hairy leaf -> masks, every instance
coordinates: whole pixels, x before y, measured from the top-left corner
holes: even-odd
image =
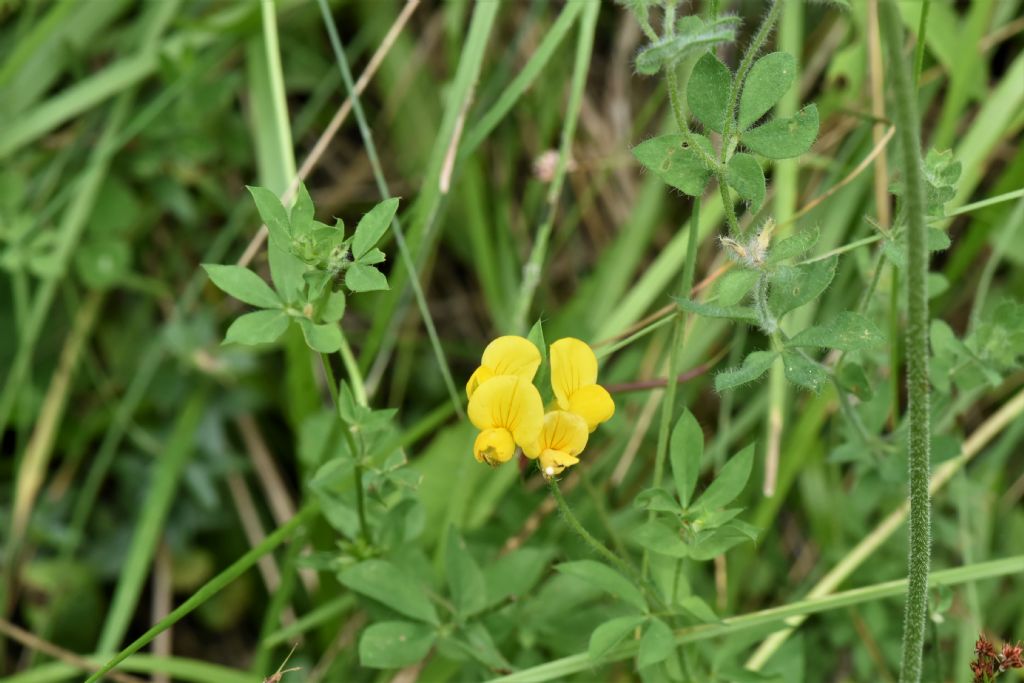
[[[777,118],[741,134],[741,142],[751,151],[771,159],[782,159],[796,157],[809,150],[817,137],[819,125],[819,118],[816,105],[811,104],[801,109],[793,118]]]
[[[868,349],[880,345],[884,339],[879,329],[871,320],[856,312],[844,311],[827,323],[805,329],[787,342],[787,346],[799,347],[833,348],[845,351],[855,351]]]
[[[744,360],[743,364],[739,367],[719,372],[715,377],[715,390],[721,392],[757,380],[769,369],[777,353],[770,351],[756,351],[749,354]]]
[[[792,54],[784,52],[774,52],[759,58],[751,68],[744,83],[739,105],[738,128],[741,131],[745,130],[773,107],[791,86],[796,76],[796,61]]]
[[[723,132],[730,90],[732,82],[732,75],[728,68],[712,52],[703,55],[694,66],[687,87],[687,100],[691,112],[706,128],[719,133]]]
[[[754,157],[748,154],[740,152],[736,154],[729,160],[726,170],[726,182],[738,193],[741,198],[750,203],[750,208],[753,213],[759,210],[764,200],[766,192],[765,177],[760,165]]]
[[[703,191],[711,175],[711,171],[697,152],[690,148],[682,134],[669,134],[646,140],[633,148],[633,154],[642,165],[660,178],[665,183],[691,196],[699,196]],[[707,154],[713,154],[713,149],[708,139],[698,135],[694,137]]]

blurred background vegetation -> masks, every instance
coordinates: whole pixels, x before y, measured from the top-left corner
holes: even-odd
[[[0,522],[4,555],[2,618],[65,650],[56,654],[5,629],[0,670],[20,682],[76,678],[66,654],[117,650],[288,519],[306,502],[328,399],[322,377],[296,329],[270,349],[219,346],[227,322],[245,309],[207,284],[199,262],[237,262],[261,224],[244,185],[261,184],[281,194],[322,140],[306,180],[321,220],[354,222],[381,198],[365,139],[351,114],[328,136],[347,93],[320,6],[311,0],[280,0],[269,12],[257,2],[92,0],[51,2],[6,1],[0,5]],[[685,256],[690,201],[641,171],[628,151],[672,119],[662,81],[636,76],[632,61],[643,35],[620,5],[601,3],[584,72],[579,72],[580,3],[508,0],[485,18],[478,2],[330,1],[330,15],[355,78],[369,72],[361,99],[390,194],[404,198],[400,212],[442,347],[458,384],[473,370],[488,339],[515,330],[522,271],[539,225],[553,216],[555,226],[529,321],[543,317],[547,339],[573,335],[603,348],[670,302]],[[931,1],[920,91],[926,148],[952,149],[963,170],[936,222],[952,244],[933,256],[932,315],[947,322],[937,346],[934,461],[949,461],[1021,386],[1024,286],[1024,153],[1024,23],[1021,0]],[[560,523],[536,478],[521,480],[515,464],[493,472],[471,460],[472,428],[456,419],[393,241],[386,242],[391,291],[352,297],[344,324],[373,406],[392,408],[418,485],[418,560],[440,577],[448,527],[458,528],[481,563],[512,556],[522,603],[490,626],[499,654],[520,668],[585,651],[592,626],[615,611],[588,583],[550,571],[550,562],[588,555]],[[702,317],[693,322],[682,365],[695,377],[680,386],[680,399],[701,422],[716,463],[749,441],[759,441],[755,480],[762,482],[764,444],[775,439],[782,458],[773,496],[748,485],[746,518],[764,530],[761,539],[691,573],[692,592],[720,614],[747,612],[799,599],[904,500],[905,453],[880,456],[855,447],[835,390],[770,395],[768,383],[716,395],[711,374],[766,344],[758,332]],[[820,227],[819,254],[874,236],[893,220],[886,153],[861,166],[887,130],[885,78],[869,1],[788,3],[773,43],[799,57],[802,75],[783,107],[815,101],[821,114],[821,136],[810,154],[775,166],[763,216],[784,220],[816,198],[835,190],[782,231]],[[272,673],[303,631],[285,680],[389,680],[391,676],[359,667],[354,643],[368,616],[331,574],[339,534],[321,519],[307,533],[316,553],[298,566],[283,551],[270,555],[155,642],[153,652],[173,658],[135,667],[162,680],[257,680]],[[668,326],[606,357],[601,380],[614,389],[619,411],[563,485],[582,518],[618,549],[641,514],[631,502],[650,479]],[[933,565],[942,568],[1010,555],[1024,548],[1024,421],[1017,413],[987,438],[935,497]],[[894,681],[899,652],[901,601],[889,598],[814,616],[772,660],[787,681]],[[893,343],[866,363],[872,388],[853,409],[874,434],[899,430],[901,303],[881,240],[845,251],[833,286],[805,319],[861,306],[891,331]],[[960,586],[937,599],[927,660],[929,680],[963,680],[979,630],[1007,639],[1024,637],[1024,581],[1020,577]],[[901,527],[843,578],[848,588],[903,577],[907,549]],[[503,669],[485,657],[441,651],[400,680],[482,680]],[[720,266],[721,204],[711,195],[699,226],[698,281]],[[574,75],[583,88],[563,192],[548,198]],[[732,637],[705,658],[742,661],[767,630]],[[746,0],[720,4],[744,18],[739,45],[744,45],[766,6]],[[921,2],[900,2],[909,36],[918,30]],[[628,663],[577,675],[629,680]],[[764,427],[772,405],[784,412],[782,432]],[[295,582],[284,605],[271,608],[271,595]],[[734,66],[734,47],[719,51]]]

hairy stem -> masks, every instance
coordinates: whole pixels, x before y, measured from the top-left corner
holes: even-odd
[[[907,65],[902,56],[902,32],[900,15],[894,0],[886,0],[882,28],[888,51],[894,96],[896,133],[899,143],[899,161],[906,185],[907,247],[906,289],[907,293],[907,315],[906,352],[909,433],[908,443],[910,496],[908,586],[904,617],[903,644],[900,679],[902,683],[913,683],[921,680],[922,658],[926,627],[928,574],[930,562],[930,503],[928,492],[930,437],[928,343],[928,309],[926,283],[928,264],[923,188],[920,161],[920,134],[915,91]]]

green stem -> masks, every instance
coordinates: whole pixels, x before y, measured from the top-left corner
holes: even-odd
[[[361,536],[366,543],[371,543],[371,539],[365,511],[363,479],[362,453],[353,435],[351,426],[342,416],[337,382],[327,354],[320,354],[330,392],[335,408],[335,412],[342,429],[343,434],[355,464],[353,471],[353,484],[355,491]]]
[[[339,350],[339,355],[346,370],[349,376],[351,386],[355,400],[359,405],[368,406],[368,398],[366,392],[364,379],[359,367],[358,363],[351,349],[343,330],[339,324],[339,329],[341,332],[341,346]]]
[[[564,497],[559,487],[557,480],[551,478],[547,480],[549,488],[563,518],[572,530],[599,555],[621,572],[637,581],[640,587],[651,593],[648,586],[634,566],[611,551],[585,528],[573,512]],[[660,597],[656,593],[651,595],[657,602],[661,603]]]
[[[524,330],[534,295],[539,284],[557,211],[557,204],[561,195],[573,141],[582,106],[583,96],[592,55],[597,18],[602,3],[595,2],[586,4],[580,24],[568,104],[562,128],[558,157],[555,172],[547,193],[544,219],[539,228],[527,262],[523,267],[522,280],[513,315],[513,329],[517,332]]]
[[[920,81],[920,78],[923,67],[924,56],[926,47],[926,39],[927,22],[930,5],[930,0],[923,0],[921,10],[917,39],[915,59],[914,84],[916,89]]]
[[[392,221],[393,232],[400,257],[407,271],[410,285],[433,351],[455,411],[461,418],[465,418],[460,398],[419,279],[419,272],[407,243],[401,222],[396,215]],[[387,199],[392,196],[384,175],[375,144],[353,80],[352,74],[326,0],[318,0],[323,20],[345,85],[352,103],[352,108],[381,199]]]
[[[928,255],[920,158],[920,134],[916,95],[907,66],[902,57],[902,32],[900,14],[894,0],[888,0],[884,5],[885,18],[882,27],[889,54],[891,80],[894,91],[894,117],[899,145],[899,158],[906,186],[907,248],[906,289],[907,293],[907,313],[906,354],[909,433],[908,441],[910,508],[909,533],[908,587],[904,618],[903,647],[900,679],[902,683],[913,683],[920,680],[928,603],[927,589],[930,560],[930,502],[928,494],[930,437],[928,343],[928,310],[927,289]]]
[[[674,315],[669,361],[668,376],[670,380],[666,387],[664,398],[662,402],[653,478],[653,487],[658,488],[663,480],[670,433],[675,410],[675,404],[678,382],[672,380],[678,376],[684,342],[686,315],[680,309]],[[695,197],[689,223],[687,251],[678,293],[680,297],[689,297],[693,282],[698,242],[701,198]],[[649,563],[648,550],[644,550],[642,564],[642,570],[645,576]],[[648,516],[652,520],[656,513],[652,510]]]
[[[314,517],[319,511],[316,504],[308,504],[290,520],[204,585],[182,604],[105,664],[102,668],[87,679],[86,683],[94,683],[100,680],[120,663],[149,643],[158,635],[179,621],[208,600],[246,571],[256,564],[260,557],[271,551],[289,537],[291,533]]]

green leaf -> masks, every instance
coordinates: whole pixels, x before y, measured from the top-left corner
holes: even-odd
[[[89,288],[103,290],[114,286],[123,281],[129,273],[132,256],[131,248],[127,240],[103,239],[102,241],[83,244],[75,250],[75,265],[78,273],[82,280]]]
[[[652,618],[647,627],[640,641],[637,664],[640,669],[659,663],[672,654],[676,647],[674,636],[671,628],[658,618]]]
[[[300,186],[295,202],[290,211],[290,226],[292,234],[303,234],[308,232],[313,228],[314,214],[314,206],[306,186],[303,182]]]
[[[670,459],[676,490],[683,507],[688,507],[699,475],[704,449],[704,435],[701,426],[689,410],[685,408],[672,431],[670,443]]]
[[[702,193],[711,175],[711,171],[697,152],[690,148],[682,134],[669,134],[646,140],[633,148],[633,154],[642,165],[660,178],[663,182],[691,196],[698,196]],[[693,136],[708,155],[713,154],[713,149],[709,140],[702,135]]]
[[[721,277],[716,286],[716,303],[723,307],[731,307],[741,302],[755,285],[760,276],[758,271],[735,266]]]
[[[341,333],[336,324],[316,324],[305,318],[297,318],[307,344],[311,349],[320,353],[335,353],[341,348]]]
[[[526,547],[503,556],[485,568],[484,572],[488,588],[488,607],[508,598],[515,598],[526,594],[540,579],[544,573],[551,558],[550,550]]]
[[[433,628],[424,624],[405,621],[386,621],[372,624],[363,631],[359,643],[359,659],[362,666],[371,668],[390,669],[405,667],[420,661],[428,654],[436,639],[436,634]]]
[[[588,647],[588,654],[593,659],[598,659],[608,652],[619,643],[646,619],[642,616],[627,616],[613,619],[602,624],[595,629],[591,635]]]
[[[736,30],[739,24],[739,18],[734,16],[723,16],[707,24],[698,16],[686,16],[678,22],[675,36],[663,38],[641,50],[636,57],[635,64],[638,73],[644,75],[653,75],[684,58],[723,43],[734,41]]]
[[[641,491],[634,497],[633,502],[634,506],[641,509],[654,511],[679,513],[683,511],[677,500],[667,490],[660,488],[649,488]]]
[[[775,316],[780,317],[791,311],[812,301],[825,291],[834,277],[838,262],[838,257],[834,255],[826,259],[793,267],[780,267],[771,274],[768,298],[768,306]]]
[[[707,510],[713,510],[727,506],[740,494],[746,485],[752,469],[754,450],[754,444],[750,444],[726,462],[717,476],[696,502],[695,506]]]
[[[873,388],[863,367],[857,363],[846,360],[839,367],[837,378],[841,387],[847,391],[852,393],[863,401],[870,401],[874,395]]]
[[[254,272],[246,268],[234,265],[202,264],[202,266],[217,287],[234,298],[245,303],[262,308],[280,308],[283,304],[275,291]]]
[[[484,576],[479,566],[468,550],[464,541],[453,526],[449,531],[445,564],[450,593],[457,612],[462,616],[469,616],[478,612],[486,606],[487,588]]]
[[[677,603],[680,608],[696,620],[702,623],[715,623],[721,621],[718,616],[704,600],[694,594],[677,599]]]
[[[771,247],[767,262],[773,265],[788,259],[800,256],[810,250],[817,242],[820,236],[820,231],[816,226],[808,229],[800,231]]]
[[[359,261],[379,241],[390,225],[398,208],[399,198],[390,198],[378,204],[361,218],[357,226],[352,241],[352,253],[354,260]]]
[[[809,150],[817,137],[819,125],[818,111],[813,103],[801,109],[793,118],[774,119],[756,128],[747,131],[742,134],[740,140],[751,151],[771,159],[782,159],[796,157]]]
[[[406,616],[435,625],[439,623],[437,614],[423,587],[417,580],[395,565],[385,560],[371,559],[349,567],[338,573],[341,583],[356,592],[379,602],[397,612]]]
[[[247,186],[256,206],[261,219],[267,227],[270,237],[275,240],[282,249],[287,249],[290,239],[290,223],[288,215],[279,198],[276,194],[266,188],[255,186]]]
[[[684,298],[674,298],[681,309],[706,317],[715,318],[730,319],[755,325],[758,321],[757,314],[753,308],[740,306],[721,306],[703,303]]]
[[[293,303],[305,301],[303,293],[306,285],[304,275],[308,270],[306,264],[290,251],[289,252],[287,243],[282,244],[272,237],[268,242],[268,259],[270,267],[271,277],[277,290],[285,302]]]
[[[744,131],[772,108],[792,85],[797,71],[795,58],[791,54],[784,52],[774,52],[766,55],[758,59],[751,68],[744,83],[739,105],[738,130]]]
[[[344,292],[340,291],[332,291],[328,296],[322,308],[320,316],[323,321],[327,323],[335,323],[343,318],[346,308],[346,298]]]
[[[720,372],[715,377],[715,390],[721,392],[757,380],[767,371],[776,356],[775,352],[769,351],[756,351],[749,354],[744,360],[742,366]]]
[[[785,349],[782,354],[786,379],[796,385],[817,392],[828,380],[828,374],[819,364],[790,349]]]
[[[728,163],[726,171],[726,182],[738,193],[741,198],[750,203],[752,212],[758,211],[764,200],[766,192],[765,177],[760,165],[754,157],[748,154],[740,152],[734,155]]]
[[[628,603],[642,611],[647,611],[647,604],[639,589],[627,578],[611,567],[593,560],[579,560],[581,561],[568,562],[557,565],[558,572],[577,577],[603,590],[613,596]]]
[[[262,310],[245,314],[234,320],[226,332],[223,344],[236,343],[246,345],[253,345],[271,343],[275,341],[285,332],[289,324],[289,317],[281,310]]]
[[[869,349],[884,343],[884,338],[876,325],[866,317],[856,312],[844,311],[827,323],[805,329],[786,342],[787,347],[800,347],[832,348],[847,351],[856,351]]]
[[[728,525],[712,530],[702,532],[692,547],[692,558],[698,561],[707,561],[723,554],[734,546],[750,541],[749,537],[738,529]]]
[[[687,545],[678,534],[663,523],[657,520],[649,520],[635,529],[631,539],[641,546],[655,553],[678,558],[687,557],[689,553]]]
[[[384,262],[386,259],[386,254],[378,248],[373,248],[368,251],[358,262],[365,265],[373,265]]]
[[[691,113],[707,128],[718,133],[723,132],[728,100],[732,82],[732,75],[727,67],[713,53],[708,52],[701,57],[694,66],[687,87],[687,99]]]
[[[352,263],[346,271],[345,280],[346,286],[353,292],[363,292],[383,290],[389,290],[389,285],[385,276],[378,270],[375,267],[358,263]]]

